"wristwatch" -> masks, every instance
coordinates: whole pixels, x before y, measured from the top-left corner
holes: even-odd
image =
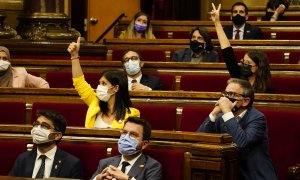
[[[128,180],[131,180],[133,177],[132,176],[128,176]]]

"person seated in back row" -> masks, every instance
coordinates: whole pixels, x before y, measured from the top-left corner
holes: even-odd
[[[219,59],[218,54],[214,49],[214,47],[210,37],[206,29],[199,27],[195,27],[190,33],[190,48],[183,49],[175,51],[173,55],[172,60],[176,62],[219,62]]]
[[[135,15],[128,26],[126,30],[127,31],[122,31],[120,35],[119,34],[119,39],[156,39],[152,31],[152,26],[150,22],[150,18],[146,13],[142,12],[139,12],[135,14]]]
[[[67,123],[64,117],[59,113],[55,111],[51,110],[38,110],[37,113],[37,117],[36,121],[34,121],[31,133],[33,141],[37,148],[36,150],[30,151],[20,154],[16,160],[14,165],[9,174],[9,176],[21,177],[40,178],[58,177],[62,178],[83,179],[83,170],[81,162],[78,158],[64,151],[57,147],[57,145],[61,140],[65,132]]]
[[[125,50],[122,60],[122,62],[124,70],[127,74],[128,84],[128,89],[133,91],[142,90],[146,91],[153,90],[162,90],[163,86],[161,81],[160,78],[154,76],[143,74],[141,68],[142,68],[144,63],[142,61],[141,54],[136,50],[127,50],[126,52]]]
[[[47,81],[40,77],[37,77],[32,75],[28,73],[24,67],[12,67],[10,60],[10,54],[9,50],[5,47],[4,46],[0,46],[0,87],[7,87],[26,88],[24,87],[33,88],[49,88],[49,85]]]
[[[288,9],[289,5],[289,2],[286,0],[269,0],[266,6],[266,14],[263,20],[270,21],[280,21],[285,20],[285,17],[283,16],[286,9]]]
[[[233,25],[224,27],[224,30],[228,39],[234,39],[238,40],[247,39],[263,39],[263,37],[262,33],[260,29],[251,25],[245,22],[248,20],[248,7],[242,2],[237,2],[232,5],[231,12],[231,18]]]

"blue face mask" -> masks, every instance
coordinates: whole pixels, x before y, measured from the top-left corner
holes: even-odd
[[[130,60],[124,64],[127,74],[132,75],[136,75],[141,70],[140,65],[140,61],[138,60]]]
[[[139,151],[137,149],[138,141],[135,139],[130,138],[128,134],[124,135],[126,136],[121,136],[119,140],[118,141],[118,149],[121,154],[127,156],[135,154]]]
[[[138,32],[140,33],[146,31],[147,26],[143,26],[138,24],[134,24],[134,29]]]

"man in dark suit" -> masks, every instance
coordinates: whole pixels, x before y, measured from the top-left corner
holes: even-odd
[[[267,123],[264,114],[263,114],[252,106],[254,98],[254,91],[249,81],[233,78],[228,80],[228,84],[224,92],[222,92],[222,97],[217,102],[213,110],[201,125],[197,131],[199,132],[218,133],[228,133],[232,135],[233,141],[240,150],[239,165],[239,180],[269,180],[267,179],[278,180],[271,161],[269,155]]]
[[[129,117],[124,126],[118,143],[118,149],[121,155],[116,156],[100,160],[99,165],[91,180],[102,180],[106,179],[125,180],[158,180],[162,179],[162,169],[161,164],[149,156],[142,153],[143,150],[148,146],[151,134],[151,128],[148,122],[142,119],[135,117]]]
[[[163,86],[161,81],[160,78],[153,76],[143,74],[142,71],[143,64],[141,56],[139,52],[135,50],[129,50],[124,53],[122,60],[125,72],[127,73],[128,82],[128,86],[129,90],[134,90],[132,91],[141,90],[162,90]]]
[[[57,112],[52,110],[41,110],[37,112],[37,120],[33,123],[33,127],[31,131],[32,136],[34,145],[35,143],[37,148],[38,149],[20,154],[16,160],[14,165],[9,174],[11,176],[21,177],[40,178],[58,177],[65,178],[83,179],[83,171],[80,160],[72,155],[58,148],[57,145],[61,139],[65,131],[66,127],[66,122],[63,116]]]
[[[241,2],[237,2],[232,5],[231,12],[231,18],[233,25],[224,27],[224,29],[225,33],[229,40],[230,39],[263,39],[263,37],[262,33],[260,29],[249,24],[245,22],[248,18],[248,9],[246,5]]]

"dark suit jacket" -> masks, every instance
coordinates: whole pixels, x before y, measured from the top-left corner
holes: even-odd
[[[191,62],[192,58],[192,50],[189,48],[185,48],[187,49],[183,49],[175,51],[173,55],[172,60],[176,62]],[[203,62],[219,62],[219,60],[218,53],[215,51],[213,50],[208,52],[203,55]]]
[[[263,37],[262,33],[260,29],[247,23],[245,25],[243,39],[263,39]],[[226,35],[228,39],[233,39],[233,26],[225,26],[224,29]]]
[[[163,85],[160,79],[161,78],[155,77],[157,76],[152,76],[143,74],[141,79],[140,82],[142,84],[149,87],[153,90],[161,90],[163,89]]]
[[[74,156],[58,148],[55,155],[50,177],[70,178],[79,179],[83,179],[83,169],[80,160]],[[9,174],[9,176],[24,177],[32,177],[33,170],[37,154],[37,153],[36,149],[32,151],[23,153],[18,156],[12,169]]]
[[[149,156],[147,155],[142,154],[137,160],[132,167],[128,173],[128,175],[133,177],[137,180],[158,180],[162,179],[162,168],[161,164]],[[110,165],[112,165],[117,168],[121,160],[121,155],[117,155],[119,156],[116,156],[100,160],[99,165],[96,171],[93,175],[91,179],[91,180],[96,176],[101,173],[104,169]]]
[[[220,113],[217,117],[215,122],[211,122],[209,117],[203,122],[197,131],[199,132],[220,133],[229,133],[233,138],[233,142],[240,148],[241,152],[239,159],[239,168],[240,172],[238,180],[278,180],[276,175],[271,161],[269,155],[268,139],[266,118],[263,114],[253,107],[249,107],[247,111],[243,118],[239,122],[234,118],[230,119],[225,122],[222,118],[223,113]]]

